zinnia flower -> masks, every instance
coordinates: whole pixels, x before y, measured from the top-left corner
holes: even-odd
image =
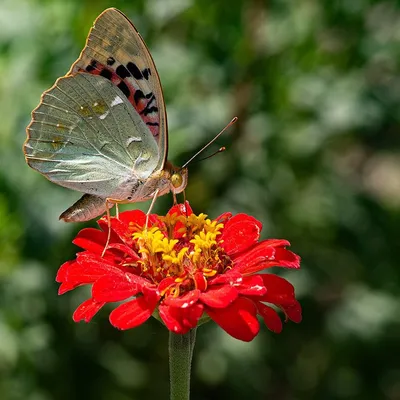
[[[97,221],[101,229],[87,228],[80,231],[73,242],[84,250],[78,253],[76,259],[64,263],[59,269],[56,280],[61,283],[59,295],[82,285],[92,284],[92,297],[78,307],[73,316],[74,321],[89,321],[106,303],[123,301],[111,313],[109,318],[112,325],[120,329],[129,329],[141,325],[152,315],[162,321],[168,329],[177,334],[184,334],[205,320],[212,319],[231,336],[244,341],[251,341],[259,331],[258,315],[272,332],[280,333],[282,329],[282,322],[276,309],[283,311],[286,320],[301,322],[301,307],[295,297],[293,285],[281,277],[264,271],[271,267],[299,268],[300,257],[285,248],[291,243],[280,239],[259,240],[262,224],[254,218],[245,214],[232,215],[226,212],[214,220],[209,220],[205,214],[195,215],[187,202],[172,207],[166,216],[150,215],[148,227],[145,227],[146,215],[140,210],[128,211],[111,218],[111,239],[103,255],[108,233],[107,221],[105,217]]]

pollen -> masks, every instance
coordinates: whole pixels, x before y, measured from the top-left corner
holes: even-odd
[[[186,215],[169,214],[161,219],[161,225],[148,228],[140,228],[133,233],[132,237],[137,246],[137,252],[140,258],[135,265],[140,270],[142,274],[156,282],[160,282],[164,279],[168,279],[168,288],[163,291],[164,296],[182,294],[196,287],[198,276],[202,275],[205,282],[209,279],[229,268],[229,263],[221,262],[227,257],[218,240],[218,236],[221,235],[224,224],[212,221],[204,214],[184,216]]]

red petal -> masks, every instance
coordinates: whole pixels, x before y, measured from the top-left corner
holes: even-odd
[[[100,302],[96,302],[96,301],[92,299],[88,299],[79,306],[78,307],[75,311],[73,315],[73,320],[76,322],[82,321],[82,320],[88,323],[94,316],[104,305],[106,303]]]
[[[251,276],[243,277],[243,279],[242,283],[236,286],[237,290],[238,290],[239,294],[243,295],[256,296],[260,296],[264,295],[267,291],[267,289],[265,288],[263,280],[261,276],[257,275],[253,275]]]
[[[220,309],[216,309],[206,308],[205,311],[218,325],[234,338],[248,342],[252,340],[259,332],[259,323],[256,316],[257,312],[255,304],[247,298],[243,297],[239,297],[236,301],[226,308]]]
[[[58,290],[58,295],[61,295],[66,293],[67,292],[72,290],[81,285],[80,283],[65,283],[65,282],[61,284]]]
[[[266,243],[267,244],[271,247],[277,248],[282,247],[290,246],[290,242],[284,239],[265,239],[267,240],[263,240],[262,243]]]
[[[266,326],[268,327],[268,329],[275,333],[281,333],[283,327],[281,319],[277,313],[274,309],[270,307],[258,302],[257,304],[257,308],[259,313],[262,317]]]
[[[250,269],[253,265],[257,265],[262,262],[270,261],[275,259],[276,248],[270,245],[269,241],[262,241],[254,246],[249,250],[245,252],[240,254],[239,256],[233,257],[234,265],[234,269],[242,273],[245,272],[247,273],[247,269]]]
[[[224,274],[218,275],[214,278],[211,278],[208,282],[210,286],[215,285],[225,284],[230,285],[237,285],[242,283],[243,279],[243,275],[239,272],[235,270],[230,270]]]
[[[196,288],[201,291],[201,292],[206,290],[207,286],[207,280],[202,272],[198,271],[194,274],[193,278],[194,278]]]
[[[229,220],[224,227],[220,240],[223,241],[221,245],[230,256],[245,250],[257,242],[262,228],[262,224],[254,218],[245,214],[237,214]]]
[[[159,309],[159,314],[164,323],[169,330],[176,333],[182,333],[182,328],[180,319],[178,313],[182,311],[183,310],[179,309],[165,305],[165,304],[161,303],[159,306],[158,311]]]
[[[216,286],[210,287],[207,291],[200,294],[200,300],[205,304],[210,307],[215,308],[224,308],[228,306],[237,299],[238,295],[238,291],[235,287],[228,285],[222,286]]]
[[[295,298],[294,287],[285,279],[276,275],[270,274],[261,274],[264,284],[267,289],[267,293],[257,300],[274,304],[281,305],[292,305],[296,301]]]
[[[127,226],[129,227],[131,223],[132,224],[136,224],[140,226],[140,227],[144,227],[144,226],[146,219],[146,215],[143,211],[139,210],[128,210],[130,211],[125,211],[119,214],[119,220]]]
[[[143,211],[139,210],[132,210],[130,211],[126,211],[120,214],[118,220],[126,226],[130,232],[130,233],[135,232],[139,229],[139,230],[143,229],[146,222],[147,216]],[[148,226],[160,225],[160,229],[163,225],[156,214],[150,214],[148,218]]]
[[[128,302],[122,304],[112,311],[109,318],[111,324],[117,328],[124,330],[133,328],[138,326],[145,322],[152,314],[156,306],[156,303],[148,303],[146,298],[142,296]]]
[[[94,228],[85,228],[80,231],[77,235],[73,241],[74,244],[84,249],[93,253],[101,255],[104,249],[107,239],[107,234],[104,232]]]
[[[92,291],[92,296],[95,300],[103,302],[112,302],[121,301],[126,299],[137,294],[141,287],[136,282],[132,282],[127,276],[127,274],[123,275],[117,275],[113,274],[104,276],[99,279],[93,284]]]
[[[98,220],[97,223],[101,229],[105,234],[108,234],[109,228],[108,224],[109,224],[107,217],[108,216],[104,216]],[[120,243],[121,241],[120,237],[115,233],[113,229],[111,229],[110,240],[109,242],[112,243]],[[115,217],[111,217],[110,221],[112,222]]]
[[[148,304],[155,304],[157,305],[159,301],[161,296],[157,288],[151,285],[154,285],[152,284],[142,285],[142,291],[143,295],[146,299]]]
[[[247,252],[241,254],[233,259],[234,263],[234,270],[238,271],[243,274],[252,274],[261,270],[275,266],[281,266],[291,268],[300,268],[300,258],[292,252],[283,248],[282,246],[290,245],[288,241],[282,240],[273,240],[266,240],[259,243]]]
[[[300,257],[296,254],[286,249],[282,248],[278,248],[275,256],[278,262],[279,262],[279,266],[290,268],[299,269],[300,267]]]
[[[197,303],[188,308],[183,309],[181,308],[171,307],[163,303],[159,307],[159,312],[160,316],[168,329],[173,332],[179,334],[185,334],[191,329],[195,328],[203,312],[203,304]]]
[[[274,304],[280,307],[285,313],[287,318],[297,323],[301,322],[302,314],[301,306],[295,297],[294,288],[287,280],[278,276],[271,274],[261,274],[261,276],[267,289],[267,293],[257,299],[257,300]]]
[[[93,255],[83,253],[79,253],[77,258],[77,262],[70,265],[66,274],[65,279],[66,282],[78,284],[86,284],[95,282],[96,280],[105,275],[112,274],[123,274],[123,272],[117,267],[109,263],[104,259],[97,257]]]
[[[186,216],[190,216],[193,212],[190,206],[188,201],[187,201],[183,204],[178,204],[174,206],[168,211],[168,215],[170,215],[177,214],[178,216],[182,215]]]
[[[174,206],[168,211],[168,215],[171,216],[175,214],[177,216],[183,216],[187,217],[193,213],[191,208],[188,202],[185,202],[185,204],[178,204]],[[185,234],[186,228],[185,230],[185,225],[182,221],[177,221],[173,228],[173,230],[172,235],[174,239],[178,239],[182,238]]]
[[[100,277],[110,273],[119,274],[123,273],[122,271],[98,256],[85,252],[78,253],[77,261],[68,261],[61,266],[57,274],[56,281],[58,282],[62,282],[58,292],[60,295],[78,286],[95,282]]]
[[[196,327],[203,313],[204,307],[201,303],[197,303],[186,309],[183,309],[183,313],[181,314],[183,318],[182,323],[187,329],[187,331]]]
[[[124,253],[125,258],[127,257],[125,256],[129,256],[131,259],[130,261],[136,261],[140,259],[140,258],[136,252],[132,249],[132,247],[122,243],[112,243],[107,246],[107,250],[106,254],[107,256],[108,251],[114,249]]]
[[[196,289],[178,297],[168,296],[164,299],[163,304],[174,307],[182,308],[186,308],[190,307],[198,301],[200,295],[200,291]]]
[[[302,319],[302,311],[300,303],[296,300],[293,304],[286,306],[283,307],[285,313],[289,319],[296,323],[300,323]]]
[[[129,246],[131,246],[133,242],[132,232],[129,226],[129,224],[127,224],[119,219],[115,218],[111,218],[111,228],[112,232],[116,234],[122,242]],[[110,242],[114,242],[112,241],[110,240]]]
[[[164,295],[167,290],[173,285],[175,284],[175,277],[169,276],[171,277],[164,278],[158,285],[158,289],[162,296],[163,295]]]
[[[216,217],[216,222],[217,220],[219,224],[220,223],[226,224],[228,220],[232,217],[232,213],[230,212],[226,212],[222,214],[217,218]]]
[[[56,278],[56,282],[60,283],[65,281],[67,276],[68,271],[71,266],[76,263],[76,260],[70,260],[62,264],[57,273]]]

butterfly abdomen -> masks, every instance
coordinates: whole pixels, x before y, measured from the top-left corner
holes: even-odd
[[[79,222],[88,221],[101,215],[106,212],[107,207],[106,204],[106,199],[97,196],[86,194],[84,194],[81,198],[65,211],[60,215],[59,219],[68,222]],[[112,203],[108,204],[108,208],[110,208],[114,205]]]

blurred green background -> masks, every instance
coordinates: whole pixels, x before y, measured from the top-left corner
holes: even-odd
[[[38,104],[41,93],[66,73],[79,54],[94,19],[103,9],[114,6],[129,16],[147,42],[160,74],[166,99],[170,131],[169,159],[180,166],[236,115],[239,122],[215,144],[214,149],[224,145],[227,152],[191,167],[187,195],[195,212],[205,212],[213,218],[225,211],[249,213],[263,222],[263,237],[287,238],[302,257],[302,270],[282,272],[295,286],[305,316],[301,324],[286,323],[283,333],[276,336],[264,327],[252,343],[237,342],[211,323],[199,329],[193,367],[192,400],[220,399],[400,399],[400,110],[400,8],[399,1],[347,0],[231,0],[211,1],[189,0],[82,1],[48,0],[0,0],[0,400],[54,400],[74,399],[91,400],[168,399],[167,332],[155,319],[132,331],[119,332],[109,325],[106,309],[89,324],[73,324],[71,314],[88,293],[83,287],[58,298],[54,277],[59,266],[77,252],[70,240],[84,225],[59,223],[58,216],[81,195],[52,184],[25,164],[21,149],[31,110]],[[164,214],[173,201],[169,195],[157,200],[156,211]]]

